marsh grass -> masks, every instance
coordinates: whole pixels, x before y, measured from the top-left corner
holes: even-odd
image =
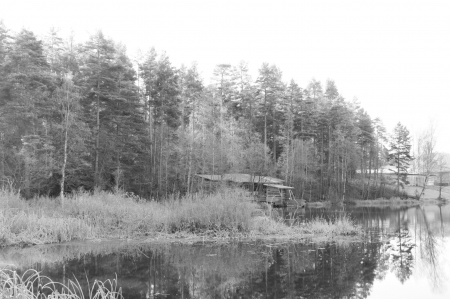
[[[27,200],[22,199],[19,194],[4,190],[0,192],[0,246],[55,243],[98,238],[121,238],[129,239],[166,234],[196,235],[211,238],[237,238],[250,236],[273,235],[300,237],[304,234],[342,235],[351,234],[358,230],[348,216],[329,220],[319,218],[302,225],[287,226],[284,222],[265,216],[251,217],[257,208],[257,204],[249,201],[241,189],[222,189],[213,194],[199,193],[184,197],[175,196],[162,202],[140,200],[134,197],[130,198],[120,191],[115,193],[99,191],[92,193],[80,191],[66,197],[63,209],[59,200],[43,197]]]
[[[360,234],[362,232],[362,228],[353,221],[348,214],[344,214],[327,219],[320,217],[301,223],[297,222],[290,225],[285,224],[284,220],[276,220],[266,217],[255,217],[253,223],[252,231],[256,236],[260,235],[275,236],[297,239],[314,236],[325,237],[331,239],[335,236],[352,236]]]
[[[99,191],[92,193],[80,191],[67,196],[63,209],[58,199],[54,199],[43,197],[27,200],[22,199],[19,194],[5,190],[0,191],[0,246],[19,244],[38,244],[64,242],[72,240],[82,240],[96,238],[132,238],[160,233],[170,234],[179,232],[227,236],[246,233],[250,230],[251,214],[256,208],[256,204],[248,201],[242,191],[234,189],[223,189],[214,194],[204,194],[200,193],[184,197],[174,197],[162,202],[149,201],[133,198],[129,198],[122,192],[111,193]]]
[[[337,216],[326,219],[322,217],[317,217],[307,222],[304,226],[306,230],[314,234],[333,236],[354,235],[359,234],[363,229],[353,221],[348,214],[342,214]]]
[[[95,280],[92,285],[88,284],[87,296],[86,297],[78,280],[68,280],[66,284],[52,281],[50,278],[40,275],[40,273],[34,270],[27,270],[21,275],[14,270],[4,269],[0,269],[0,298],[5,299],[13,298],[30,299],[39,299],[43,298],[54,299],[119,299],[123,298],[121,288],[118,288],[117,279],[109,280],[103,282]]]
[[[0,193],[0,246],[18,244],[39,244],[61,242],[69,241],[75,239],[85,239],[91,237],[93,229],[79,218],[71,217],[62,212],[57,203],[47,198],[36,199],[28,201],[21,198],[19,194],[11,191],[1,190]]]

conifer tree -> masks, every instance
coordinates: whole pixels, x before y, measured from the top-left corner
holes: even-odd
[[[93,178],[94,186],[105,187],[105,182],[102,177],[101,159],[104,157],[101,153],[103,147],[101,143],[102,140],[108,140],[101,132],[101,127],[104,114],[100,112],[105,111],[105,106],[110,101],[111,89],[115,82],[111,72],[115,67],[114,63],[115,53],[114,44],[112,40],[106,38],[100,30],[88,40],[82,48],[82,62],[80,68],[80,83],[84,92],[82,102],[89,125],[94,133],[93,135],[94,139],[90,144],[92,149],[94,159],[93,161]]]
[[[282,99],[284,96],[285,87],[281,80],[282,74],[280,70],[274,65],[270,66],[268,63],[264,63],[259,71],[259,75],[256,81],[256,93],[259,109],[257,130],[263,137],[264,144],[270,148],[272,152],[272,159],[275,163],[278,157],[277,149],[279,145],[278,140],[281,125],[283,118],[281,106]]]
[[[400,185],[400,180],[405,181],[408,170],[410,163],[413,159],[410,153],[411,143],[408,129],[403,125],[399,122],[396,126],[390,140],[389,157],[389,165],[391,165],[394,172],[397,178],[397,192],[399,195]]]
[[[3,153],[8,152],[8,158],[3,159],[4,167],[10,169],[6,175],[15,178],[16,182],[20,182],[19,187],[27,198],[35,192],[39,193],[47,190],[48,182],[51,177],[54,165],[52,155],[53,146],[49,132],[51,111],[50,95],[55,86],[54,78],[50,74],[49,67],[43,52],[43,43],[31,31],[23,30],[14,37],[14,41],[4,48],[3,60],[1,65],[0,94],[2,137]],[[13,164],[8,165],[7,159]]]

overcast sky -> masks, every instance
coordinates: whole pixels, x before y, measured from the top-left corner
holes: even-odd
[[[424,130],[432,120],[437,125],[439,133],[438,150],[450,152],[450,1],[423,0],[384,0],[368,1],[360,0],[268,1],[258,0],[196,1],[192,0],[164,1],[137,0],[117,1],[94,1],[0,0],[0,17],[7,27],[15,31],[26,28],[41,36],[47,33],[51,27],[59,28],[61,37],[66,37],[72,30],[78,40],[82,41],[100,29],[108,36],[126,45],[130,56],[135,56],[139,48],[145,52],[153,45],[158,52],[166,51],[175,66],[197,62],[206,83],[210,80],[214,66],[221,63],[237,64],[241,60],[248,61],[254,80],[261,63],[266,62],[277,65],[283,72],[283,79],[287,82],[293,79],[304,88],[312,78],[325,82],[328,78],[335,81],[340,93],[349,101],[356,97],[372,117],[380,117],[390,132],[398,121],[407,126],[412,135]]]

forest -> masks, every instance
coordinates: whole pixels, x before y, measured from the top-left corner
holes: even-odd
[[[168,55],[153,48],[137,59],[132,59],[127,55],[125,46],[112,40],[99,31],[82,43],[76,43],[73,36],[63,40],[54,29],[41,39],[31,31],[24,29],[14,34],[0,23],[0,185],[20,190],[23,197],[56,196],[76,190],[125,190],[147,199],[162,199],[174,194],[189,194],[204,187],[195,174],[245,173],[278,177],[295,188],[295,196],[311,200],[349,197],[358,173],[365,179],[356,196],[376,196],[369,193],[370,186],[382,184],[376,169],[388,162],[387,133],[380,119],[372,119],[355,98],[350,101],[341,96],[334,81],[329,79],[323,84],[313,78],[307,86],[301,87],[295,81],[284,82],[279,67],[265,63],[260,66],[256,80],[251,78],[247,62],[216,65],[210,85],[202,79],[196,63],[178,68],[172,65]]]

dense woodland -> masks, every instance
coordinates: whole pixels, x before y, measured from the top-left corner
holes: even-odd
[[[348,101],[341,96],[335,83],[331,79],[323,84],[313,79],[307,86],[301,87],[294,81],[284,82],[281,70],[274,65],[262,64],[256,79],[250,78],[248,65],[244,61],[236,65],[218,64],[214,71],[212,83],[207,86],[200,76],[197,65],[174,67],[166,54],[150,50],[135,61],[127,55],[125,46],[115,42],[99,32],[83,43],[75,43],[73,38],[62,39],[54,29],[41,39],[27,29],[13,35],[2,23],[0,29],[0,172],[1,184],[19,189],[24,197],[40,195],[55,196],[81,188],[111,190],[119,188],[146,198],[162,199],[173,193],[191,193],[203,186],[194,174],[217,174],[238,172],[279,177],[296,188],[296,196],[310,199],[342,197],[359,168],[369,182],[377,182],[378,173],[370,170],[387,164],[386,133],[380,120],[371,118],[358,104],[356,100]]]

